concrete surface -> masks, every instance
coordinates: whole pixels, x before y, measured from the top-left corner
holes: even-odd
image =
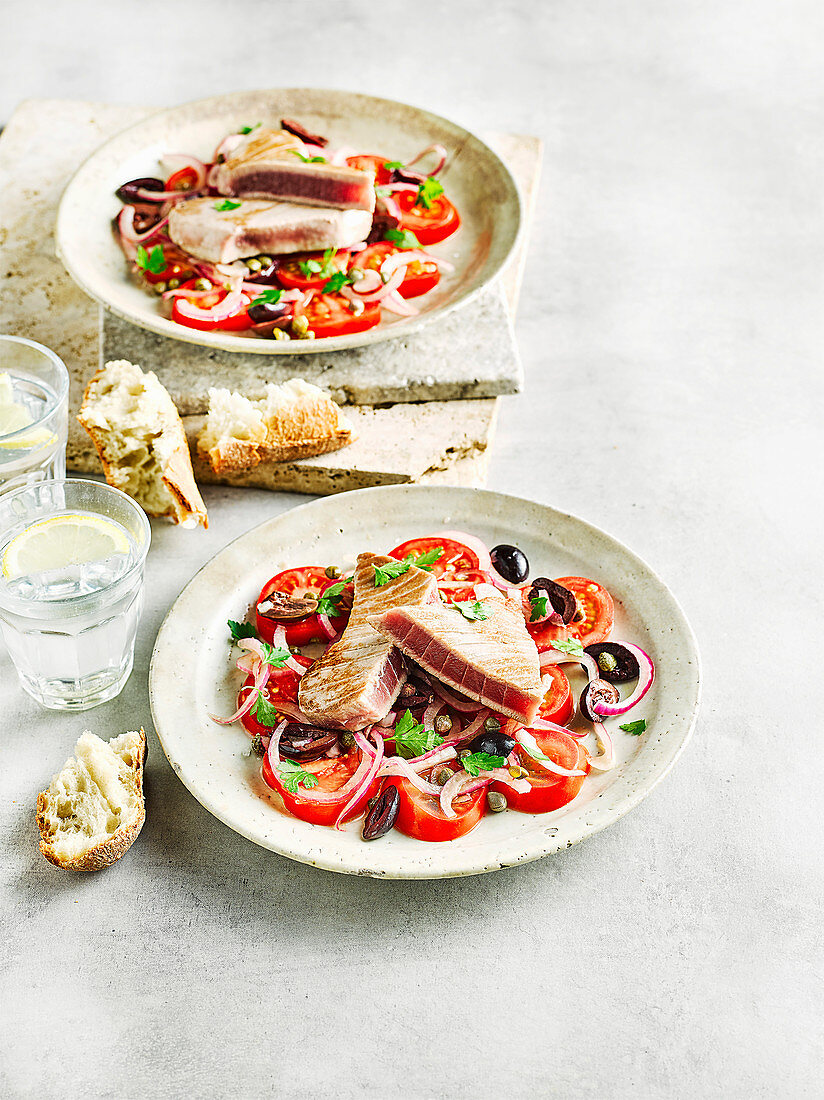
[[[32,801],[86,724],[106,733],[150,722],[144,682],[152,641],[166,608],[195,569],[238,532],[296,499],[264,492],[206,488],[213,523],[205,535],[156,526],[136,670],[122,698],[86,716],[46,716],[18,691],[6,657],[1,657],[2,961],[0,1092],[9,1097],[617,1097],[817,1097],[822,1095],[822,868],[820,707],[813,690],[821,615],[820,548],[824,535],[819,484],[822,393],[822,8],[810,0],[786,3],[631,0],[480,5],[461,0],[424,10],[397,3],[201,3],[196,20],[177,7],[148,0],[139,9],[116,4],[18,5],[7,26],[0,92],[3,116],[27,94],[169,103],[231,87],[319,81],[419,101],[468,125],[537,133],[547,141],[543,189],[517,326],[528,390],[503,405],[489,486],[538,498],[588,517],[633,545],[672,585],[698,633],[706,675],[703,712],[692,745],[672,773],[639,808],[603,834],[555,858],[479,879],[405,884],[336,877],[276,858],[223,829],[181,788],[152,737],[145,832],[124,861],[97,877],[73,878],[52,868],[37,854]]]

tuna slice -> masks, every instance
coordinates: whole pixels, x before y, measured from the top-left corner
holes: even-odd
[[[258,129],[249,134],[248,138],[229,154],[224,163],[216,165],[209,180],[222,195],[251,198],[270,198],[316,205],[373,212],[375,204],[374,177],[371,173],[349,167],[311,161],[309,149],[296,137],[284,130]]]
[[[441,604],[429,607],[394,607],[372,621],[378,631],[409,657],[445,684],[497,712],[511,717],[528,726],[535,717],[543,695],[538,651],[526,628],[521,603],[486,585],[480,585],[475,590],[487,618],[469,621],[457,609]]]
[[[405,604],[411,609],[439,601],[437,584],[430,574],[416,567],[376,588],[374,565],[382,566],[395,561],[389,557],[367,553],[359,555],[355,575],[353,608],[350,619],[342,635],[302,677],[299,689],[299,706],[312,722],[324,726],[342,726],[353,730],[365,728],[384,718],[392,706],[406,678],[402,655],[370,625],[370,620]]]
[[[263,253],[279,254],[347,247],[365,239],[371,228],[372,214],[359,210],[336,210],[285,202],[248,200],[231,210],[219,210],[215,199],[210,197],[185,200],[173,207],[169,217],[169,235],[174,242],[193,256],[207,261],[225,263]]]

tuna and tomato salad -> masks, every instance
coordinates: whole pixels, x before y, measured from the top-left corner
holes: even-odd
[[[232,639],[242,652],[235,664],[243,676],[232,716],[210,716],[223,725],[242,723],[261,762],[262,779],[279,797],[286,812],[315,825],[340,828],[357,818],[364,841],[376,840],[396,830],[423,842],[454,841],[474,829],[486,814],[506,812],[549,814],[576,799],[591,771],[605,772],[615,766],[615,737],[644,734],[645,718],[614,724],[645,697],[655,677],[652,659],[637,645],[612,639],[615,606],[608,590],[596,580],[580,576],[531,577],[527,556],[515,545],[502,544],[489,549],[478,537],[462,532],[444,532],[408,540],[386,553],[362,552],[353,567],[302,565],[279,572],[262,587],[251,621],[228,620]]]
[[[174,322],[198,330],[238,332],[269,339],[320,339],[362,332],[379,325],[387,313],[409,317],[419,312],[413,301],[435,289],[452,264],[430,250],[460,229],[460,217],[439,179],[447,162],[447,149],[435,143],[405,162],[344,146],[332,149],[326,137],[309,131],[295,120],[282,119],[279,128],[254,123],[224,137],[207,163],[187,155],[169,154],[161,161],[162,176],[131,179],[115,192],[123,204],[114,228],[134,277],[159,300]]]

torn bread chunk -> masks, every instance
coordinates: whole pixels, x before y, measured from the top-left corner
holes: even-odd
[[[241,200],[230,209],[218,209],[214,197],[187,199],[175,205],[169,215],[168,231],[172,240],[191,255],[207,261],[224,263],[261,254],[281,254],[349,247],[366,239],[371,229],[372,215],[370,211],[333,209],[295,203],[255,199]]]
[[[41,837],[40,850],[47,860],[58,867],[81,871],[94,871],[113,864],[130,848],[146,820],[143,787],[143,768],[146,751],[146,739],[144,729],[121,734],[107,742],[86,730],[75,745],[75,754],[53,778],[47,790],[39,793],[37,803],[37,822]]]
[[[207,511],[194,479],[190,453],[180,416],[169,395],[153,372],[146,372],[125,360],[108,362],[89,382],[77,419],[92,438],[101,460],[108,483],[130,495],[152,516],[167,516],[186,526],[208,526]]]
[[[205,456],[216,474],[247,470],[261,463],[291,461],[337,450],[353,441],[352,429],[342,412],[325,391],[297,377],[279,385],[267,384],[265,398],[253,400],[226,389],[210,389],[208,418],[198,437],[198,450]]]

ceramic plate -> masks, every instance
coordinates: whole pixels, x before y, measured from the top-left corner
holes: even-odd
[[[57,252],[72,278],[86,292],[118,316],[160,335],[226,350],[265,355],[301,353],[355,347],[407,334],[472,298],[501,271],[516,244],[521,226],[521,204],[516,184],[499,157],[477,137],[452,122],[415,107],[392,101],[346,92],[297,88],[237,93],[194,102],[153,115],[121,132],[99,148],[81,167],[70,182],[60,203],[56,231]],[[124,256],[112,233],[111,222],[122,206],[113,193],[121,184],[133,178],[158,175],[158,157],[171,152],[189,153],[208,161],[221,138],[247,124],[278,122],[283,116],[296,118],[310,129],[328,136],[332,146],[350,145],[363,152],[373,152],[404,161],[435,141],[445,145],[450,157],[440,178],[462,217],[461,230],[433,249],[456,266],[429,295],[415,301],[421,313],[411,318],[398,318],[386,311],[381,326],[363,333],[317,341],[281,342],[232,333],[206,333],[181,326],[162,316],[157,301],[130,278]]]
[[[567,847],[611,824],[638,803],[671,768],[690,736],[699,703],[699,660],[694,636],[675,598],[650,568],[622,544],[586,522],[543,505],[483,490],[405,486],[361,490],[318,500],[275,517],[237,539],[218,554],[186,586],[159,631],[150,668],[150,697],[156,729],[170,764],[193,795],[218,819],[255,843],[305,863],[340,872],[400,878],[429,878],[476,874],[536,859]],[[283,568],[308,564],[353,563],[358,551],[385,552],[406,539],[445,529],[462,530],[481,536],[489,546],[513,541],[527,553],[535,576],[587,575],[604,583],[616,601],[615,637],[634,641],[651,654],[657,669],[656,683],[631,718],[645,717],[649,728],[640,738],[620,733],[612,722],[619,764],[610,773],[591,773],[574,802],[548,815],[526,815],[513,812],[486,816],[467,837],[444,843],[423,843],[393,832],[376,842],[362,842],[357,821],[339,831],[299,821],[279,809],[279,798],[261,781],[259,760],[250,754],[248,735],[240,728],[212,724],[206,712],[232,714],[241,674],[234,670],[225,621],[243,618],[265,581]]]

